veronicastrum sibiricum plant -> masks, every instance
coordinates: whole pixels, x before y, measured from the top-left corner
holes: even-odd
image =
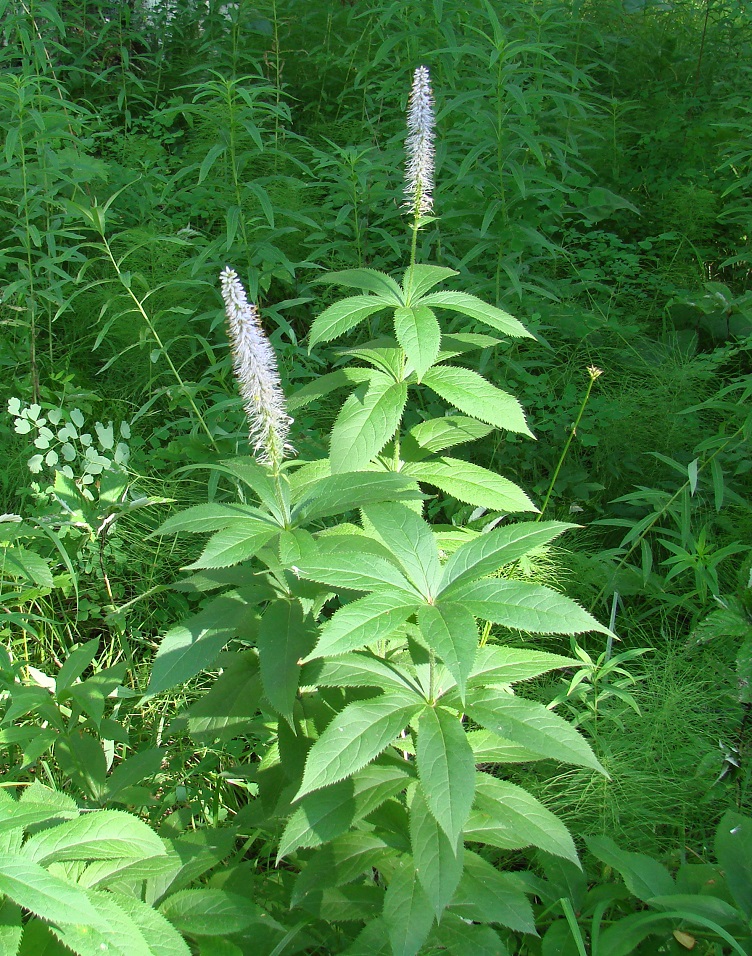
[[[585,738],[552,710],[512,692],[513,684],[578,663],[569,657],[513,645],[510,636],[608,631],[567,596],[510,575],[519,559],[572,526],[554,521],[511,520],[538,510],[523,490],[493,470],[446,452],[498,429],[529,433],[519,402],[457,359],[500,343],[500,336],[530,336],[516,318],[468,293],[432,290],[456,271],[413,261],[399,280],[370,268],[334,273],[326,281],[362,291],[325,309],[311,326],[310,347],[338,338],[379,312],[391,316],[380,337],[344,352],[361,363],[335,369],[289,397],[289,410],[355,384],[331,429],[329,457],[308,461],[283,461],[290,422],[266,341],[258,345],[258,321],[234,273],[226,270],[222,280],[238,377],[258,455],[209,466],[232,481],[211,500],[167,519],[160,533],[207,532],[211,535],[180,588],[198,596],[197,612],[165,636],[154,662],[149,690],[157,694],[214,666],[224,669],[212,688],[176,720],[201,746],[242,736],[253,743],[255,755],[245,772],[256,794],[244,812],[242,828],[273,842],[297,877],[280,882],[276,870],[257,882],[254,900],[283,926],[306,927],[312,948],[351,953],[392,951],[393,956],[415,956],[426,946],[445,947],[461,936],[474,951],[515,952],[515,934],[535,932],[533,913],[522,886],[469,847],[484,843],[504,852],[531,846],[576,862],[576,849],[564,825],[533,796],[504,779],[504,763],[550,759],[604,771]],[[420,68],[411,99],[411,149],[425,152],[407,169],[416,223],[430,199],[431,98],[427,70]],[[456,528],[449,534],[425,520],[421,502],[437,491],[449,505],[458,500],[490,512],[485,532]],[[427,387],[434,395],[411,408],[413,425],[402,432],[410,392]],[[470,330],[443,332],[439,312],[463,315]],[[449,413],[431,419],[422,413],[439,398]],[[501,625],[505,643],[495,642],[489,624]],[[479,623],[488,623],[488,640],[480,638]]]

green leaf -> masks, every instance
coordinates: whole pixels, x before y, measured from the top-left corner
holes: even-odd
[[[718,862],[725,872],[726,882],[733,898],[748,919],[752,918],[752,819],[735,811],[726,811],[718,826],[715,837],[715,854]]]
[[[421,706],[422,702],[416,697],[393,693],[372,700],[356,701],[348,705],[333,719],[319,739],[315,742],[308,755],[303,780],[296,800],[308,793],[344,779],[366,766],[392,743]]]
[[[330,455],[332,473],[338,473],[365,470],[369,464],[383,448],[398,428],[407,399],[407,385],[403,382],[395,382],[385,375],[375,377],[365,394],[361,387],[346,400],[332,428]]]
[[[470,923],[451,913],[446,913],[435,934],[437,940],[445,947],[452,956],[509,956],[509,952],[493,928],[487,925]],[[556,956],[564,956],[560,953]]]
[[[419,306],[396,308],[394,316],[395,334],[415,372],[419,383],[425,373],[433,364],[438,356],[441,340],[441,332],[438,321],[430,308]]]
[[[333,656],[372,645],[388,636],[403,624],[417,608],[420,602],[417,598],[404,591],[391,590],[374,592],[339,609],[321,630],[319,640],[313,651],[305,658],[304,662],[328,655]]]
[[[18,905],[44,919],[57,924],[76,923],[94,926],[100,925],[100,918],[83,890],[49,873],[40,865],[17,855],[0,854],[0,891]]]
[[[279,533],[281,528],[267,520],[246,517],[236,518],[233,523],[212,535],[199,559],[185,567],[189,570],[209,568],[223,568],[237,564],[253,556],[273,537]]]
[[[606,927],[600,937],[599,944],[603,951],[611,956],[629,956],[643,940],[655,933],[664,938],[670,934],[675,923],[668,919],[661,920],[656,913],[632,913]],[[552,950],[551,956],[555,956]]]
[[[441,707],[426,707],[418,718],[417,747],[417,767],[423,793],[431,811],[453,846],[455,846],[470,813],[475,789],[475,760],[463,727],[456,715]]]
[[[387,888],[384,904],[384,916],[393,956],[416,956],[428,937],[434,921],[434,911],[410,863],[405,863],[396,870]]]
[[[284,523],[284,516],[280,514],[276,490],[268,470],[261,466],[252,456],[234,459],[224,460],[217,465],[203,466],[219,472],[228,474],[237,479],[250,488],[265,506],[280,522]]]
[[[19,956],[70,956],[71,951],[66,947],[54,936],[50,927],[36,918],[32,918],[25,923]]]
[[[430,368],[424,377],[424,383],[449,403],[464,413],[496,427],[533,436],[527,426],[524,414],[519,403],[514,397],[490,384],[486,379],[474,371],[460,367],[440,365]]]
[[[414,481],[410,477],[392,473],[369,472],[356,474],[346,472],[321,478],[312,488],[307,487],[305,495],[293,510],[293,521],[299,524],[352,511],[367,505],[383,501],[416,500],[422,497]]]
[[[309,345],[310,350],[319,343],[329,341],[343,334],[356,326],[370,316],[388,307],[397,304],[387,295],[360,295],[346,298],[335,303],[327,308],[315,319],[310,332]]]
[[[513,482],[481,466],[451,457],[443,457],[422,461],[405,463],[402,474],[436,487],[448,495],[471,505],[509,513],[534,511],[538,510],[526,494]]]
[[[317,659],[303,666],[300,678],[300,686],[347,687],[369,687],[402,691],[415,690],[414,686],[398,666],[369,653],[356,652],[343,654],[331,659]]]
[[[316,554],[308,556],[296,566],[296,572],[299,576],[329,585],[336,589],[347,589],[363,591],[369,591],[387,586],[408,592],[416,601],[420,599],[419,593],[394,564],[375,554],[343,551],[339,539],[340,535],[318,538]],[[356,536],[347,536],[351,541]],[[353,540],[354,545],[360,542]]]
[[[522,884],[513,875],[500,872],[491,864],[471,851],[464,850],[464,872],[451,906],[452,911],[463,918],[482,923],[496,923],[524,933],[535,934],[535,926],[532,908],[521,888]]]
[[[167,519],[154,534],[167,534],[185,532],[195,533],[214,532],[234,525],[238,518],[255,518],[264,517],[258,509],[238,504],[205,503],[188,508]]]
[[[99,956],[104,952],[113,956],[155,956],[155,952],[146,940],[142,932],[126,911],[119,906],[111,894],[89,889],[88,896],[98,915],[99,922],[96,926],[67,923],[64,925],[51,927],[54,934],[70,949],[81,956]]]
[[[429,809],[422,791],[419,787],[415,792],[410,808],[410,837],[415,869],[419,880],[431,904],[437,919],[440,920],[444,910],[451,900],[457,887],[462,874],[464,858],[461,838],[451,842]]]
[[[477,617],[525,632],[549,634],[553,633],[572,634],[588,631],[596,631],[607,634],[609,630],[571,599],[546,587],[526,582],[510,581],[495,578],[467,582],[451,590],[452,603],[462,603]]]
[[[316,628],[314,622],[305,615],[299,601],[277,600],[269,605],[262,618],[257,639],[260,657],[261,675],[264,693],[268,701],[287,722],[292,725],[292,712],[298,689],[298,678],[301,668],[300,659],[311,650],[316,638]]]
[[[428,599],[437,593],[442,574],[435,537],[428,523],[412,509],[400,503],[386,503],[364,507],[363,511],[371,524],[376,536],[386,547],[400,564],[407,575],[421,594]]]
[[[373,868],[380,868],[383,861],[394,855],[395,851],[376,834],[363,831],[357,831],[340,835],[316,852],[306,865],[296,880],[291,897],[291,906],[295,906],[310,892],[334,886],[340,886],[356,880],[365,873],[371,873]]]
[[[523,763],[532,762],[543,759],[541,755],[486,729],[468,731],[467,736],[475,757],[476,764],[491,763]]]
[[[674,880],[664,866],[647,855],[621,850],[610,837],[585,837],[589,851],[597,858],[620,873],[629,891],[640,900],[647,902],[653,897],[666,896],[675,893]]]
[[[518,681],[528,680],[554,669],[577,666],[582,663],[578,660],[548,653],[488,644],[479,649],[470,679],[471,686],[482,686],[504,684],[511,684]]]
[[[359,268],[332,272],[324,275],[317,280],[320,283],[360,289],[381,295],[386,298],[393,297],[396,304],[402,304],[402,290],[397,282],[387,274],[378,270],[367,268]]]
[[[441,291],[422,298],[421,304],[427,306],[438,306],[473,318],[511,337],[534,337],[519,321],[506,312],[484,302],[475,296],[460,292],[450,291]]]
[[[20,907],[7,899],[0,902],[0,951],[6,956],[16,956],[24,930],[22,926],[22,912]]]
[[[444,267],[422,264],[418,264],[408,267],[404,274],[402,286],[404,290],[405,303],[409,305],[415,303],[437,284],[459,273],[455,270]]]
[[[563,823],[537,799],[520,787],[491,775],[478,772],[476,776],[475,801],[464,831],[465,839],[506,850],[517,849],[532,845],[552,854],[578,863],[577,852],[571,837]]]
[[[554,521],[544,522],[524,522],[495,529],[479,535],[456,550],[446,562],[441,585],[442,592],[448,591],[446,597],[451,597],[451,588],[473,578],[480,578],[494,573],[504,566],[516,561],[534,549],[544,546],[561,533],[575,525]]]
[[[261,917],[262,911],[253,903],[244,897],[221,889],[207,888],[184,889],[170,896],[160,904],[159,911],[181,932],[190,936],[224,936],[244,931]]]
[[[178,684],[182,684],[212,664],[226,643],[245,631],[251,612],[247,603],[238,592],[230,592],[211,600],[202,610],[168,632],[162,640],[153,665],[147,694],[157,694]]]
[[[184,940],[170,922],[159,912],[136,897],[120,893],[113,893],[114,900],[133,922],[148,941],[150,949],[154,956],[190,956],[190,949]]]
[[[607,775],[586,741],[569,723],[540,704],[519,698],[491,688],[468,690],[467,701],[468,714],[478,723],[498,734],[520,744],[527,749],[542,756],[563,762],[591,768]]]
[[[99,647],[99,640],[95,638],[76,648],[69,654],[57,675],[55,682],[55,693],[58,698],[81,676],[94,659]]]
[[[463,605],[439,602],[435,605],[425,605],[418,611],[418,624],[427,646],[433,650],[457,683],[461,699],[464,701],[466,681],[473,668],[479,641],[478,629],[473,615]]]
[[[227,666],[208,691],[201,696],[185,711],[172,721],[171,726],[174,730],[186,728],[191,736],[200,741],[228,741],[244,733],[250,721],[257,714],[262,692],[258,658],[254,653],[247,653],[240,656]]]
[[[293,393],[287,400],[287,409],[291,412],[348,385],[369,382],[373,376],[373,370],[356,367],[351,367],[338,370],[318,377]]]
[[[384,765],[372,764],[355,773],[349,778],[303,797],[298,808],[290,818],[280,841],[277,861],[300,847],[315,847],[345,834],[353,823],[372,812],[391,796],[402,791],[409,780],[406,770],[395,764]]]
[[[410,429],[409,433],[415,440],[420,447],[431,453],[436,453],[452,446],[482,439],[492,431],[492,426],[469,417],[457,415],[451,415],[422,422]]]
[[[123,858],[136,858],[141,859],[165,854],[166,850],[161,840],[147,824],[131,814],[116,810],[100,810],[93,813],[85,814],[33,835],[24,845],[24,858],[45,865],[55,862],[70,860],[93,860]]]

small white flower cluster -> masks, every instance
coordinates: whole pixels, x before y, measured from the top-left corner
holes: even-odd
[[[422,65],[415,70],[408,106],[406,150],[407,154],[406,187],[407,207],[411,209],[416,220],[431,214],[433,207],[434,163],[434,104],[428,68]]]
[[[292,449],[287,440],[292,420],[287,413],[274,350],[264,334],[256,306],[248,301],[245,290],[235,271],[227,266],[220,275],[221,289],[227,317],[234,369],[249,424],[249,438],[259,461],[277,469],[284,458]]]

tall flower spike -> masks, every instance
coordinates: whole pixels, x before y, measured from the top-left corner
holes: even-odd
[[[287,414],[274,351],[263,331],[256,306],[248,301],[245,290],[235,271],[227,266],[220,274],[221,290],[226,312],[235,373],[249,424],[249,439],[259,460],[277,470],[287,452],[293,452],[287,440],[292,420]]]
[[[432,212],[433,207],[434,163],[434,125],[433,98],[428,67],[420,66],[415,71],[408,105],[406,149],[407,153],[406,186],[407,207],[411,210],[416,221]]]

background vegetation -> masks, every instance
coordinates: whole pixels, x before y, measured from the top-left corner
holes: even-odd
[[[749,445],[752,390],[752,12],[745,0],[432,0],[221,3],[0,0],[0,121],[7,134],[0,162],[1,570],[0,727],[0,953],[85,954],[118,942],[75,928],[127,918],[125,951],[155,956],[317,953],[606,953],[751,952],[752,525]],[[436,215],[418,233],[417,261],[454,270],[450,286],[515,316],[535,336],[480,342],[461,362],[519,400],[532,433],[479,426],[453,456],[514,481],[544,515],[579,527],[509,563],[504,578],[565,593],[613,633],[537,634],[504,622],[484,625],[481,642],[567,657],[568,667],[526,675],[525,695],[578,727],[596,761],[569,768],[474,737],[475,765],[530,795],[567,826],[585,869],[552,855],[547,842],[487,842],[464,866],[481,886],[496,872],[530,900],[539,938],[521,921],[480,915],[461,899],[422,933],[419,915],[394,903],[401,872],[393,857],[369,843],[340,885],[314,890],[330,862],[301,843],[276,865],[284,821],[264,795],[265,781],[305,762],[305,748],[353,698],[325,687],[326,718],[292,731],[257,690],[258,618],[270,599],[266,592],[201,665],[163,680],[154,661],[162,638],[202,611],[211,588],[239,583],[230,564],[211,583],[179,573],[199,555],[191,538],[155,531],[185,509],[238,496],[243,479],[216,470],[217,463],[248,454],[247,425],[232,371],[217,274],[230,263],[260,307],[295,419],[292,438],[301,463],[327,460],[340,394],[317,386],[325,375],[365,356],[364,343],[388,329],[371,318],[335,343],[309,334],[317,315],[342,296],[323,277],[331,271],[375,269],[401,279],[411,248],[403,204],[404,116],[413,70],[430,68],[436,103]],[[443,551],[518,520],[520,508],[429,485],[423,513]],[[399,822],[407,785],[401,781],[367,824],[392,852],[409,853]],[[443,394],[419,385],[404,406],[404,433],[447,412]],[[490,332],[475,316],[443,314],[444,336]],[[318,513],[313,532],[357,516],[360,500],[345,512]],[[412,914],[406,939],[383,930],[386,924]],[[23,846],[33,873],[12,870]],[[394,754],[412,760],[410,733]]]

